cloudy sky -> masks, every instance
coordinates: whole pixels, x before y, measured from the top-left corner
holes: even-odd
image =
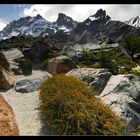
[[[0,4],[0,30],[2,30],[10,21],[15,20],[16,20],[21,17],[26,16],[35,16],[38,14],[42,15],[42,17],[49,21],[54,21],[57,19],[58,15],[58,13],[63,13],[73,18],[74,20],[81,21],[85,20],[88,16],[95,14],[96,11],[101,8],[106,11],[109,16],[111,16],[112,19],[117,20],[125,21],[140,14],[140,4],[97,4],[43,4],[45,5],[39,4],[32,4],[34,5],[28,4]]]

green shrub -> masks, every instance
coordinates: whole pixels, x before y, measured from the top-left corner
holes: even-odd
[[[118,73],[121,74],[129,74],[130,73],[130,69],[123,67],[124,68],[120,68]]]
[[[95,68],[105,68],[109,69],[111,73],[116,74],[118,73],[118,65],[115,60],[116,60],[116,52],[112,50],[107,51],[103,49],[106,49],[106,45],[105,47],[101,47],[103,48],[98,52],[95,53],[87,50],[85,49],[84,48],[82,52],[82,56],[79,60],[79,65],[83,67],[84,66]]]
[[[22,68],[23,75],[31,75],[32,73],[33,64],[31,60],[27,59],[23,61],[21,65],[21,70]]]
[[[49,53],[48,54],[48,58],[51,58],[59,56],[62,54],[61,52],[53,51]]]
[[[90,66],[94,64],[97,60],[96,56],[92,53],[94,52],[90,52],[89,50],[83,49],[82,52],[82,57],[79,58],[79,63],[82,65]]]
[[[112,111],[111,111],[110,107],[109,107],[103,103],[99,100],[100,99],[95,97],[96,94],[92,91],[90,87],[88,86],[82,81],[78,79],[71,76],[60,74],[61,75],[56,75],[42,83],[40,87],[40,98],[42,102],[41,109],[42,107],[42,112],[46,117],[48,124],[49,129],[55,134],[66,135],[123,135],[124,131],[124,126],[125,122]]]
[[[130,73],[136,75],[136,76],[140,76],[140,70],[131,70]]]
[[[91,52],[87,50],[83,50],[82,54],[83,54],[81,58],[78,61],[78,65],[81,67],[104,68],[110,69],[109,70],[112,74],[125,73],[130,73],[130,70],[138,65],[138,62],[134,62],[131,58],[127,56],[119,50],[108,50],[107,52],[106,47],[101,47],[103,48],[99,51],[95,53],[96,52]],[[123,69],[120,67],[124,67]]]
[[[120,68],[119,70],[119,74],[132,74],[138,76],[140,76],[140,71],[138,70],[136,70],[128,69],[124,67],[125,68]]]
[[[125,48],[127,52],[135,62],[136,60],[134,57],[135,54],[140,52],[140,36],[136,35],[131,35],[133,34],[129,35],[123,38],[120,42],[123,48],[124,47]]]
[[[42,70],[46,70],[47,68],[48,60],[45,60],[40,66],[41,71]]]
[[[114,62],[111,60],[101,59],[99,63],[101,67],[109,69],[109,71],[113,74],[118,74],[118,65]]]
[[[132,61],[132,60],[128,58],[123,56],[123,57],[118,56],[117,62],[119,66],[125,67],[126,68],[130,70],[131,69],[137,66],[137,63]]]
[[[4,53],[0,52],[0,67],[5,68],[3,69],[9,70],[10,65],[9,64],[7,60],[3,54]]]

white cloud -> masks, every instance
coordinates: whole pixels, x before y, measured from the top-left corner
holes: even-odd
[[[25,8],[21,16],[23,15],[24,16],[36,16],[38,14],[42,15],[45,19],[46,15],[46,13],[50,8],[50,6],[44,5],[40,5],[42,4],[38,5],[32,5],[31,7],[27,8]]]
[[[115,5],[111,4],[113,5],[109,5],[106,9],[106,11],[109,15],[110,17],[111,15],[112,19],[117,20],[124,21],[128,20],[133,17],[140,15],[140,4],[134,4],[136,5],[132,4],[124,4],[120,5],[122,4]]]
[[[140,11],[140,4],[134,5],[125,4],[120,5],[122,4],[60,4],[43,4],[45,5],[39,4],[40,5],[35,4],[37,5],[33,5],[27,8],[27,7],[25,8],[21,16],[25,16],[29,15],[31,16],[35,16],[38,14],[42,15],[46,20],[51,21],[56,21],[57,17],[58,17],[58,13],[63,13],[73,18],[74,20],[81,21],[85,20],[88,16],[95,14],[97,10],[101,8],[104,10],[106,10],[107,14],[112,17],[112,19],[125,21],[135,16],[139,15]]]
[[[0,20],[0,31],[4,29],[3,28],[7,25],[7,22],[1,19]]]
[[[98,9],[103,8],[103,9],[107,6],[105,5],[85,5],[79,4],[81,5],[71,4],[61,4],[63,5],[57,4],[46,4],[44,5],[32,5],[31,7],[27,8],[25,8],[22,14],[24,16],[30,15],[31,16],[36,16],[38,14],[42,15],[46,20],[51,21],[55,21],[57,19],[58,15],[58,13],[63,13],[71,17],[75,20],[81,21],[87,18],[90,14],[94,14]]]

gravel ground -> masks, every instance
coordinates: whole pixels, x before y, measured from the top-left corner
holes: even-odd
[[[40,116],[41,116],[40,110],[40,106],[39,93],[38,91],[28,93],[24,93],[16,92],[14,88],[4,92],[0,92],[0,94],[2,94],[7,102],[10,104],[13,109],[16,119],[18,127],[19,127],[20,135],[50,135],[49,131],[48,130],[46,125],[45,127],[46,121],[44,124],[43,122]],[[43,72],[37,71],[36,72],[34,71],[32,76],[34,77],[35,76],[33,75],[38,76],[43,74]],[[16,79],[25,78],[24,76],[20,76]],[[25,77],[29,78],[28,76]]]

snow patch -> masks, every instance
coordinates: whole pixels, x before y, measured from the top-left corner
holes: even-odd
[[[97,18],[93,16],[90,16],[89,19],[92,21],[97,20],[101,17],[97,17]]]
[[[92,22],[88,22],[84,24],[89,25],[92,24],[90,23]]]
[[[64,30],[64,32],[69,32],[71,30],[69,29],[64,26],[60,26],[59,29],[60,30]]]
[[[67,21],[70,21],[69,17],[68,19],[67,17]]]
[[[34,17],[33,17],[27,22],[32,22],[34,19]]]
[[[132,18],[128,21],[124,22],[127,24],[135,27],[140,27],[140,17],[138,16],[133,18]]]
[[[10,36],[15,36],[19,35],[19,32],[13,31],[7,36],[10,37],[8,36],[12,37]]]

